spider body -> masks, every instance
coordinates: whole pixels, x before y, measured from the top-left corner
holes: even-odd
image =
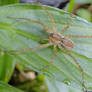
[[[69,50],[73,49],[74,48],[74,44],[73,44],[72,40],[69,39],[65,37],[61,34],[57,32],[52,32],[54,33],[50,33],[49,40],[50,43],[56,46],[61,46],[66,49]]]

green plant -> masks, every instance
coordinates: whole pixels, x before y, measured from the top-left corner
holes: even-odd
[[[23,91],[22,91],[9,85],[3,82],[0,82],[0,91],[3,92],[25,92]]]
[[[86,9],[78,9],[76,13],[77,13],[77,15],[85,19],[90,22],[91,22],[91,13]]]
[[[49,35],[42,31],[45,29],[41,26],[37,24],[25,21],[26,20],[19,20],[7,18],[9,16],[21,18],[25,17],[31,19],[35,20],[39,20],[44,23],[51,27],[51,25],[48,17],[46,13],[42,10],[40,6],[36,5],[22,4],[17,4],[13,5],[10,5],[1,7],[0,10],[1,11],[0,18],[0,47],[2,51],[5,50],[16,50],[24,48],[36,47],[36,46],[40,45],[40,39],[48,38]],[[55,80],[62,82],[66,84],[78,87],[81,89],[83,88],[81,82],[81,72],[77,66],[71,58],[66,55],[61,51],[58,48],[58,54],[56,59],[54,63],[47,69],[43,71],[44,75],[48,75]],[[18,52],[9,52],[5,53],[7,54],[17,61],[19,61],[30,69],[32,69],[38,72],[40,72],[39,70],[49,63],[51,60],[53,56],[53,48],[51,47],[47,48],[32,51]],[[78,39],[72,38],[75,47],[74,49],[69,51],[77,60],[82,68],[83,68],[85,77],[85,82],[86,86],[88,89],[92,89],[90,84],[89,86],[88,84],[92,82],[92,80],[91,75],[92,77],[91,68],[92,60],[91,58],[92,44],[91,40],[92,38],[85,38],[87,39],[81,38]],[[92,24],[91,24],[84,20],[76,16],[73,18],[73,22],[72,26],[62,35],[69,35],[67,34],[76,35],[87,36],[91,36],[92,32]],[[59,32],[59,30],[64,28],[66,25],[70,23],[71,15],[72,14],[67,13],[67,12],[49,7],[46,7],[53,17],[54,18],[56,27],[58,32]]]
[[[10,4],[19,3],[19,0],[0,0],[0,5],[6,5]]]

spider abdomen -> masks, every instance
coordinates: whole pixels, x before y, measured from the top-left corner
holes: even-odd
[[[70,50],[74,48],[74,46],[73,41],[65,37],[61,39],[61,45],[64,45],[62,46],[68,50]]]

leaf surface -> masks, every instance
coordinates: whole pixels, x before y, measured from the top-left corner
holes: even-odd
[[[49,92],[83,92],[80,90],[66,85],[61,82],[54,80],[46,76],[45,75],[45,80],[49,90]]]
[[[40,39],[49,38],[49,33],[43,31],[46,29],[39,24],[29,22],[25,20],[21,20],[8,18],[8,17],[27,18],[40,21],[45,24],[51,28],[52,28],[51,23],[51,22],[48,16],[45,12],[39,5],[21,4],[14,4],[16,5],[11,5],[5,6],[0,8],[0,46],[2,50],[16,50],[24,48],[30,48],[42,45],[42,43],[40,43]],[[43,71],[43,73],[64,83],[69,82],[70,85],[75,86],[82,89],[82,79],[81,72],[80,70],[71,57],[67,56],[63,51],[58,49],[58,53],[56,58],[53,64],[49,67]],[[83,69],[85,74],[85,84],[88,89],[92,89],[92,58],[92,38],[74,38],[70,40],[72,40],[74,44],[74,49],[70,50],[72,51],[67,51],[70,53],[75,57],[77,61]],[[7,53],[10,55],[14,58],[21,62],[29,68],[34,70],[40,72],[40,70],[50,62],[54,56],[53,46],[45,48],[29,51],[21,52]],[[72,26],[63,33],[64,36],[71,34],[72,35],[91,36],[92,36],[92,24],[83,19],[76,16],[74,16]],[[48,10],[51,14],[55,21],[55,25],[58,33],[59,32],[66,26],[66,25],[70,23],[71,15],[70,13],[65,12],[65,11],[49,7],[47,7]]]

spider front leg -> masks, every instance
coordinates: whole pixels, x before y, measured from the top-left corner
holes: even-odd
[[[47,41],[49,41],[49,39],[40,39],[40,42]]]
[[[72,54],[67,51],[62,47],[59,45],[59,47],[62,51],[63,50],[64,53],[72,58],[75,63],[76,63],[80,70],[82,74],[82,85],[87,91],[87,89],[84,82],[84,71],[82,67],[80,65]]]
[[[52,26],[54,32],[56,32],[56,29],[54,20],[50,12],[39,2],[40,3],[38,3],[47,14],[49,16]]]
[[[74,38],[92,38],[92,36],[83,36],[77,35],[73,35],[67,34],[69,35],[65,35],[65,37]]]
[[[40,49],[41,48],[45,48],[52,45],[53,44],[48,43],[46,44],[45,44],[32,48],[26,48],[17,50],[13,50],[3,51],[6,52],[24,52],[32,50]]]
[[[73,22],[73,18],[74,16],[73,13],[69,24],[61,30],[61,33],[65,32],[72,24]]]
[[[55,60],[57,55],[57,50],[55,45],[54,48],[54,56],[51,62],[47,65],[41,69],[39,70],[42,71],[47,68],[51,65],[52,65]]]
[[[47,32],[53,32],[50,28],[50,27],[41,22],[37,20],[33,20],[28,18],[22,18],[10,17],[8,15],[8,18],[13,19],[21,20],[25,20],[30,22],[39,24],[45,28]]]

